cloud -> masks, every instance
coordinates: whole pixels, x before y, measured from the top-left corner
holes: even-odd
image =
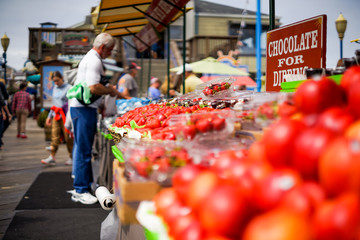
[[[40,23],[45,22],[52,22],[57,23],[59,28],[65,28],[77,23],[84,21],[86,15],[90,14],[91,8],[99,4],[99,0],[78,0],[74,1],[68,0],[30,0],[16,0],[6,1],[0,0],[0,36],[2,37],[5,32],[10,39],[10,43],[7,53],[7,57],[8,65],[18,70],[22,68],[24,63],[28,57],[29,32],[28,28],[31,27],[33,28],[40,27]]]

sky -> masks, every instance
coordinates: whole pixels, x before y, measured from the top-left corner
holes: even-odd
[[[29,27],[40,27],[40,23],[45,22],[52,22],[57,23],[59,28],[65,28],[80,22],[84,20],[86,15],[90,14],[91,7],[99,4],[100,0],[5,0],[0,0],[0,36],[2,37],[5,32],[10,39],[10,44],[7,51],[7,57],[8,65],[18,70],[22,68],[24,63],[27,59],[28,53],[28,43]],[[360,44],[352,43],[349,41],[360,37],[360,0],[275,0],[275,14],[281,18],[280,22],[285,25],[323,14],[327,14],[327,67],[331,68],[335,67],[340,55],[339,39],[335,27],[335,21],[341,12],[348,22],[343,43],[344,48],[343,57],[353,57],[356,49],[360,49]],[[245,8],[256,12],[257,0],[222,0],[221,4],[227,5],[239,8]],[[261,12],[269,14],[269,1],[261,0]],[[219,3],[219,0],[207,0],[211,2]],[[3,52],[0,47],[1,57]]]

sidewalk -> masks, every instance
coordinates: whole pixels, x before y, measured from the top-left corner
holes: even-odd
[[[46,158],[49,154],[45,149],[48,143],[45,140],[44,129],[38,127],[36,121],[31,118],[27,118],[27,139],[22,139],[16,138],[16,121],[11,124],[3,136],[4,150],[0,151],[0,239],[2,239],[16,212],[15,209],[18,204],[38,175],[42,172],[71,172],[71,166],[65,166],[64,164],[68,157],[65,145],[61,145],[56,156],[56,166],[52,167],[43,166],[40,161],[42,158]],[[100,224],[96,227],[100,228]]]

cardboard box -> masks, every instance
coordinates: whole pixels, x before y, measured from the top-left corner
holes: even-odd
[[[116,203],[117,213],[122,224],[127,224],[138,223],[135,216],[139,203],[144,200],[152,200],[155,195],[159,192],[161,188],[159,184],[153,181],[139,182],[130,182],[125,178],[124,174],[125,168],[124,163],[120,163],[116,158],[113,162],[113,187],[114,193],[116,197]]]

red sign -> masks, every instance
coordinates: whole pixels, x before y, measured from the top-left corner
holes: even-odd
[[[147,24],[140,32],[135,35],[136,37],[133,38],[133,40],[138,51],[141,52],[145,51],[147,49],[152,45],[160,40],[158,34],[154,28],[151,24]]]
[[[158,32],[160,32],[164,30],[166,25],[172,20],[179,11],[180,10],[176,8],[172,5],[163,0],[153,0],[151,4],[147,10],[146,13],[152,17],[146,16],[150,23],[155,27]],[[172,3],[179,8],[183,8],[189,0],[170,0],[168,1]],[[152,19],[155,18],[156,20]]]
[[[281,83],[286,81],[285,78],[286,75],[297,75],[305,74],[305,69],[310,68],[326,68],[326,29],[327,19],[326,15],[321,15],[278,28],[267,33],[267,48],[266,83],[266,91],[281,91]]]

